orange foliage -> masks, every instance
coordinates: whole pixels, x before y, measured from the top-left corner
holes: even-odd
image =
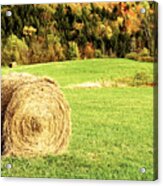
[[[94,50],[93,44],[88,42],[85,47],[84,50],[84,57],[87,58],[93,58],[95,53],[95,48]]]

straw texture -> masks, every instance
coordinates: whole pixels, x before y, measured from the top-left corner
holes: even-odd
[[[71,133],[70,110],[68,104],[59,88],[55,82],[49,78],[39,77],[27,74],[19,74],[15,73],[9,75],[2,78],[2,141],[2,151],[3,155],[28,156],[34,156],[55,155],[64,152],[67,146],[69,141],[69,137]]]

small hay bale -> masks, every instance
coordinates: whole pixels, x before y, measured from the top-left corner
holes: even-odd
[[[10,67],[8,68],[13,68],[17,66],[17,62],[10,62],[8,66]]]
[[[70,118],[70,110],[68,104],[56,83],[50,79],[46,78],[38,78],[32,75],[19,75],[15,76],[13,81],[10,74],[9,79],[11,79],[8,85],[4,86],[3,83],[5,82],[2,77],[2,83],[3,91],[10,90],[5,94],[12,97],[10,100],[6,99],[6,104],[2,104],[7,106],[5,109],[2,130],[3,151],[2,155],[29,156],[35,156],[54,155],[62,153],[68,145],[70,133],[71,133]],[[22,76],[27,80],[22,80],[23,78],[19,81],[17,77],[21,77]],[[15,84],[12,82],[15,81]],[[11,90],[9,88],[10,85]],[[3,88],[7,87],[7,89]],[[3,97],[2,100],[3,103]]]

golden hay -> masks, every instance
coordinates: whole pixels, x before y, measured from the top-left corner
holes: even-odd
[[[9,76],[2,78],[2,104],[4,115],[2,127],[2,131],[3,155],[30,156],[35,156],[39,155],[41,156],[53,154],[54,155],[62,152],[67,146],[69,141],[69,137],[71,132],[70,119],[70,110],[68,105],[56,83],[50,79],[46,78],[38,78],[34,76],[26,74],[13,74]]]

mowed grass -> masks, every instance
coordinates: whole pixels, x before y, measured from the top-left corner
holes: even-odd
[[[106,80],[111,80],[128,77],[134,77],[137,72],[145,72],[153,80],[153,63],[143,63],[122,59],[95,59],[91,60],[75,61],[59,63],[53,63],[25,66],[20,66],[13,69],[3,68],[2,71],[3,75],[10,72],[8,71],[26,72],[38,75],[45,75],[54,78],[60,85],[64,94],[70,105],[72,112],[71,116],[72,120],[72,134],[68,150],[63,155],[32,158],[27,159],[14,157],[2,157],[2,176],[29,177],[67,178],[92,179],[98,179],[153,180],[154,178],[153,141],[153,87],[145,87],[105,88],[82,89],[68,89],[64,87],[70,84],[80,83],[90,81],[97,81],[102,78]],[[147,172],[143,174],[138,170],[144,166]],[[12,169],[6,170],[6,164],[12,163]]]
[[[124,59],[109,59],[105,58],[107,59],[97,59],[81,60],[62,62],[57,62],[41,64],[33,65],[19,66],[16,68],[12,69],[8,68],[4,68],[3,71],[4,74],[7,73],[14,71],[21,72],[26,72],[37,75],[46,76],[46,75],[51,77],[55,79],[62,86],[60,87],[66,86],[70,84],[73,84],[92,81],[114,80],[126,78],[134,78],[137,73],[144,73],[149,76],[149,80],[153,82],[153,64],[151,63],[140,62]]]

